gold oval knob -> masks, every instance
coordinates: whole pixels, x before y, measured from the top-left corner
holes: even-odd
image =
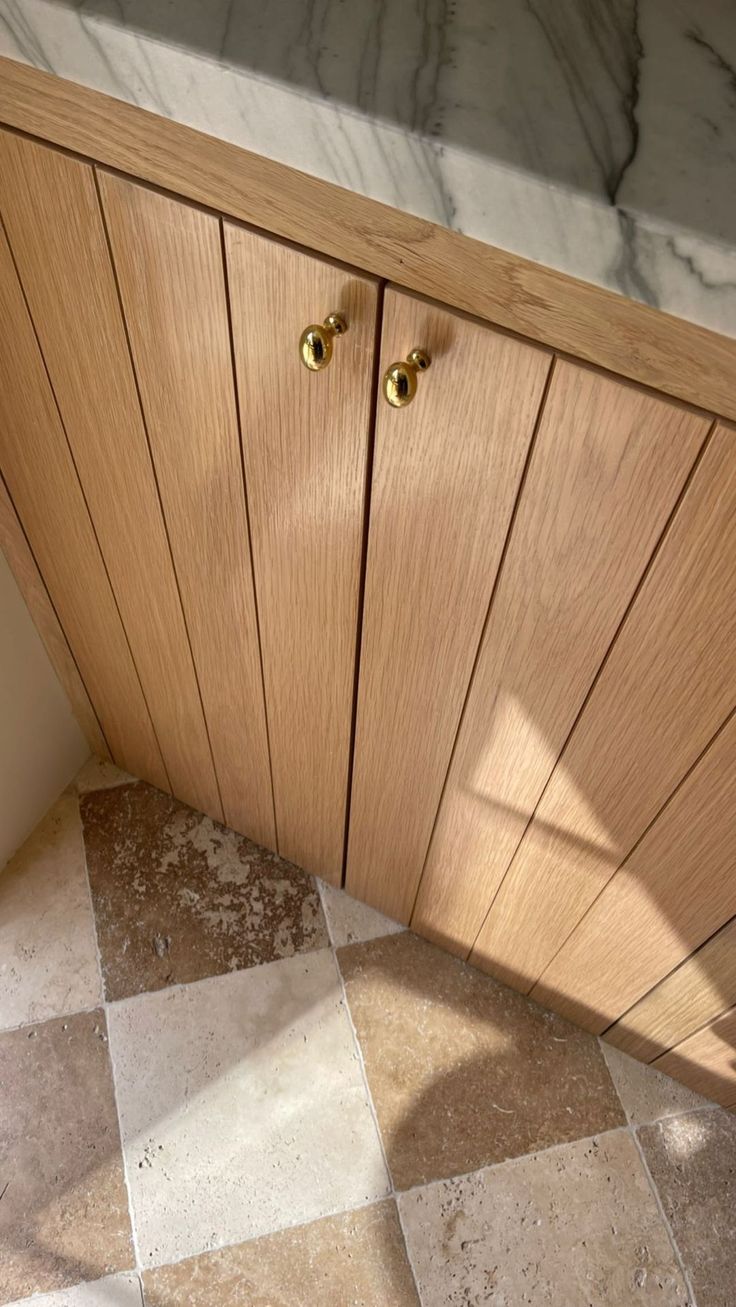
[[[340,314],[330,313],[322,324],[310,324],[302,333],[299,344],[300,357],[305,367],[311,371],[319,371],[326,367],[332,359],[334,338],[345,333],[347,329],[347,323]]]
[[[387,401],[391,406],[399,408],[405,406],[411,402],[416,394],[418,373],[427,370],[431,361],[430,356],[423,349],[415,348],[410,351],[405,362],[397,362],[392,364],[385,373],[383,379],[383,392]]]

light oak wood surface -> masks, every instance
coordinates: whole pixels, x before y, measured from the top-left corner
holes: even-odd
[[[653,1063],[656,1069],[685,1083],[693,1090],[731,1108],[736,1107],[736,1007],[733,1008],[704,1029],[695,1033],[675,1048],[664,1054]]]
[[[639,1001],[605,1032],[604,1039],[639,1060],[648,1062],[683,1040],[736,1003],[736,917],[728,923]]]
[[[0,59],[0,121],[251,223],[502,326],[727,417],[736,418],[736,341],[369,199],[99,93],[7,59]]]
[[[610,881],[535,986],[532,996],[599,1034],[736,913],[736,735],[736,718],[731,719],[638,845]],[[649,780],[646,772],[639,779],[644,786]]]
[[[512,972],[516,985],[533,986],[730,712],[736,695],[736,450],[733,431],[721,426],[713,434],[580,718],[554,772],[475,945],[473,959],[503,978]]]
[[[150,457],[92,169],[60,153],[4,131],[0,133],[0,206],[48,371],[175,795],[218,819],[222,812],[202,708]]]
[[[391,288],[385,296],[380,371],[416,346],[429,350],[432,361],[409,408],[393,409],[381,397],[377,417],[346,885],[349,892],[400,921],[409,921],[473,664],[550,364],[549,356],[493,330]]]
[[[111,760],[109,749],[70,648],[5,485],[0,476],[0,544],[54,668],[71,704],[74,715],[83,732],[92,751],[100,758]]]
[[[0,230],[0,469],[41,573],[112,752],[121,767],[163,788],[169,785],[152,725],[75,469],[4,234]],[[54,663],[61,674],[62,663],[57,656]]]
[[[463,956],[469,953],[601,663],[705,437],[708,424],[678,406],[586,368],[557,361],[502,571],[487,623],[412,920],[415,930]]]
[[[337,885],[341,881],[349,768],[378,290],[376,282],[233,225],[224,224],[244,456],[263,659],[279,852],[286,857]],[[323,371],[311,373],[301,363],[298,346],[302,329],[334,312],[343,313],[349,328],[335,343],[332,361]]]
[[[213,215],[100,171],[99,183],[163,507],[182,597],[227,825],[274,849],[276,841],[261,666],[235,396],[219,220]]]

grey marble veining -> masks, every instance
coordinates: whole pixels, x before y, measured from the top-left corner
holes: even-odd
[[[359,192],[728,334],[736,336],[736,7],[731,0],[32,0],[30,0],[0,0],[0,52],[93,87]]]

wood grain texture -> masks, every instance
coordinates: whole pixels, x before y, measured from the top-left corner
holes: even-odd
[[[341,880],[348,779],[378,288],[375,282],[228,223],[225,233],[244,456],[264,669],[279,853],[337,885]],[[348,332],[335,343],[333,360],[324,371],[310,374],[302,365],[297,345],[303,328],[336,310],[348,321]]]
[[[219,221],[216,217],[101,171],[99,182],[153,457],[190,637],[227,824],[272,849],[276,843],[262,676],[235,396]]]
[[[656,397],[585,368],[556,363],[502,573],[487,624],[412,921],[413,929],[465,957],[469,953],[557,759],[705,436],[706,422]]]
[[[106,96],[4,58],[0,62],[0,122],[41,137],[292,240],[465,310],[526,336],[723,415],[736,419],[736,341],[356,194]]]
[[[736,632],[736,449],[733,431],[721,426],[714,432],[582,714],[554,772],[476,943],[472,959],[528,989],[542,975],[580,920],[725,719],[734,704]]]
[[[459,316],[390,288],[385,297],[380,370],[416,346],[428,349],[433,362],[411,406],[397,411],[381,399],[377,416],[347,870],[347,890],[395,919],[406,922],[410,917],[487,609],[551,361],[547,354]]]
[[[92,751],[100,758],[111,760],[110,751],[66,638],[5,485],[0,476],[0,544],[52,664],[71,705],[73,713]]]
[[[223,818],[200,699],[125,335],[92,169],[62,154],[4,131],[0,133],[0,206],[54,391],[175,795],[212,816]]]
[[[7,240],[0,228],[0,468],[13,503],[113,755],[120,766],[164,789],[169,784],[131,655],[15,270]],[[23,575],[28,579],[27,556],[21,553]]]
[[[720,930],[647,994],[604,1034],[604,1039],[639,1060],[648,1062],[683,1040],[736,1003],[736,917]]]
[[[533,990],[534,996],[587,1028],[600,1033],[736,913],[736,720],[732,718],[583,918]]]
[[[656,1069],[686,1084],[694,1091],[709,1097],[727,1107],[736,1108],[736,1006],[702,1030],[695,1033],[676,1047],[658,1058],[653,1064]]]

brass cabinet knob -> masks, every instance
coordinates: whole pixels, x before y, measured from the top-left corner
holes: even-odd
[[[412,401],[416,393],[418,372],[428,370],[431,360],[426,351],[416,348],[408,354],[406,361],[393,363],[383,375],[383,393],[388,403],[395,408],[404,407]]]
[[[311,371],[319,371],[326,367],[332,359],[334,338],[345,333],[347,329],[347,323],[340,314],[330,313],[322,324],[312,324],[306,327],[301,336],[299,344],[300,357],[305,367]]]

